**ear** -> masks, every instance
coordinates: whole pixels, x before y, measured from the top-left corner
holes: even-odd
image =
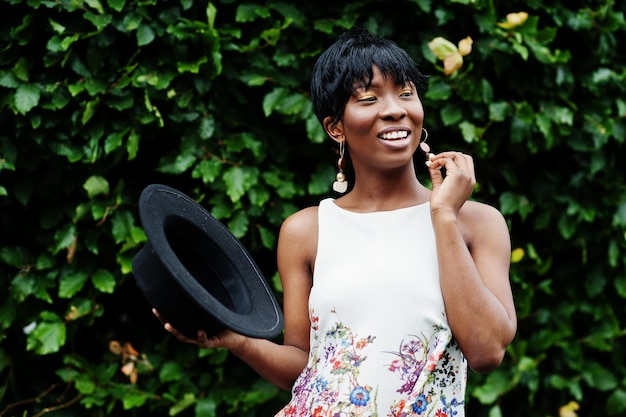
[[[345,141],[345,137],[343,131],[343,127],[341,121],[337,123],[335,122],[335,118],[329,116],[324,119],[322,124],[324,129],[331,139],[338,143]]]

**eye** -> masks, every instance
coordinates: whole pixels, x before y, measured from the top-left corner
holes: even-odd
[[[400,94],[400,97],[412,97],[414,94],[413,90],[409,89],[404,89],[406,90],[402,90]]]
[[[372,102],[376,101],[376,97],[374,96],[362,96],[364,97],[360,97],[356,100],[359,102]]]

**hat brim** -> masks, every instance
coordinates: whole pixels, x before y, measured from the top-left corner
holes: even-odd
[[[139,200],[139,214],[148,242],[133,259],[133,272],[138,286],[150,304],[158,310],[163,319],[187,336],[195,338],[198,330],[205,330],[210,337],[226,328],[248,336],[260,338],[274,338],[282,332],[283,326],[282,312],[270,288],[250,254],[226,227],[195,201],[177,190],[160,184],[151,184],[144,189]]]

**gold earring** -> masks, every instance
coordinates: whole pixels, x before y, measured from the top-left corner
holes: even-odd
[[[420,144],[420,148],[425,155],[428,161],[429,160],[433,157],[433,154],[429,151],[431,151],[430,147],[426,142],[426,141],[428,137],[428,131],[424,128],[421,129],[425,132],[425,136],[423,140]]]
[[[333,184],[333,191],[344,194],[347,190],[348,184],[346,180],[346,177],[343,171],[345,164],[344,154],[345,152],[345,140],[339,143],[339,158],[337,164],[338,172],[336,176],[336,180]]]

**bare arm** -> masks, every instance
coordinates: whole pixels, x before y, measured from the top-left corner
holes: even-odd
[[[227,348],[250,366],[263,378],[283,389],[290,390],[294,382],[306,365],[309,347],[309,333],[308,298],[311,286],[311,270],[317,244],[317,208],[309,208],[295,214],[286,220],[282,226],[278,244],[278,267],[283,287],[283,311],[285,320],[284,335],[284,344],[280,345],[269,340],[252,338],[227,330],[209,338],[201,329],[196,338],[187,338],[168,323],[164,323],[164,328],[182,341],[195,344],[204,348]]]
[[[479,203],[466,201],[474,187],[475,182],[473,162],[469,156],[453,152],[445,152],[433,157],[429,168],[433,182],[433,193],[431,197],[431,214],[435,232],[442,290],[448,318],[453,334],[472,369],[478,372],[490,371],[501,363],[507,346],[511,343],[516,331],[516,314],[509,279],[510,257],[511,250],[508,229],[502,216],[495,208]],[[445,165],[447,175],[444,182],[440,168]]]

